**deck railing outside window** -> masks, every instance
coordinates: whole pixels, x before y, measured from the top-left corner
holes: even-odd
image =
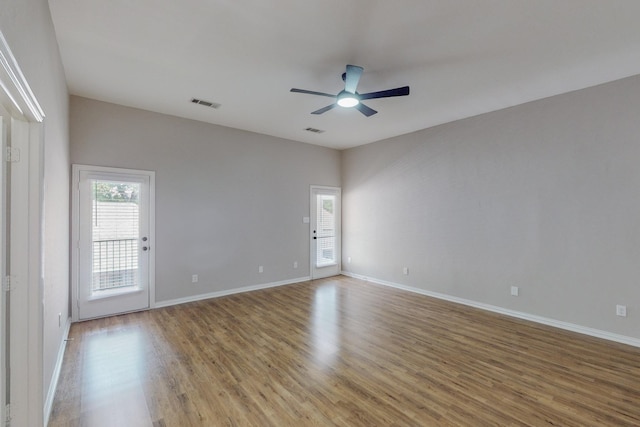
[[[138,286],[138,239],[116,239],[114,240],[95,240],[93,243],[93,273],[92,290],[96,291],[133,286]]]

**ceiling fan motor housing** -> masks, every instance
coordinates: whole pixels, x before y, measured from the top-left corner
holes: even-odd
[[[361,66],[347,65],[346,72],[342,74],[342,78],[345,83],[345,89],[336,95],[326,93],[294,88],[291,89],[292,92],[309,94],[335,98],[336,102],[313,112],[310,114],[322,114],[332,109],[338,105],[342,107],[349,108],[354,107],[364,115],[368,117],[377,113],[377,111],[361,103],[361,100],[391,97],[404,96],[409,95],[409,86],[398,88],[362,94],[358,93],[356,89],[363,71]]]

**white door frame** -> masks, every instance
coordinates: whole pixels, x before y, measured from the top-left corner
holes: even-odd
[[[22,72],[4,36],[0,31],[0,102],[11,116],[11,195],[8,201],[11,218],[9,226],[10,241],[8,271],[10,278],[11,315],[10,324],[11,389],[10,396],[12,425],[42,426],[45,421],[43,391],[43,322],[44,312],[43,301],[44,293],[43,262],[44,202],[44,140],[43,123],[45,115]],[[4,423],[8,416],[4,403],[0,405],[0,420]],[[2,152],[2,161],[8,160],[6,154]]]
[[[79,252],[80,234],[80,190],[79,185],[81,172],[113,173],[127,175],[145,175],[149,177],[149,240],[151,249],[148,253],[149,259],[148,270],[149,284],[149,309],[155,308],[155,172],[149,171],[85,165],[73,164],[72,169],[72,253],[71,259],[72,263],[71,279],[72,287],[72,321],[76,322],[79,321],[79,308],[80,256]]]
[[[4,406],[7,401],[7,389],[6,385],[7,369],[7,364],[4,359],[7,354],[7,334],[6,315],[7,303],[4,291],[0,291],[0,407]],[[5,172],[4,161],[0,161],[0,241],[0,277],[6,277],[6,263],[5,259],[6,255],[6,201],[5,203],[6,191]],[[0,149],[6,150],[7,144],[7,127],[6,123],[8,116],[0,105],[0,111],[3,115],[0,118]],[[0,408],[0,420],[6,420],[5,407]]]
[[[312,280],[318,278],[329,277],[335,275],[339,275],[341,270],[341,196],[341,188],[337,187],[314,185],[310,185],[310,227],[309,231],[310,247],[310,276]],[[317,201],[313,198],[316,191],[326,191],[328,194],[333,193],[337,195],[337,203],[339,214],[336,219],[336,247],[338,251],[335,268],[332,268],[332,273],[323,275],[319,275],[315,274],[316,271],[314,255],[316,252],[316,241],[313,237],[313,231],[317,225],[317,214],[313,211]]]

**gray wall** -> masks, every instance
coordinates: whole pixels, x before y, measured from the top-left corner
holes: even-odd
[[[115,105],[78,97],[71,97],[71,157],[73,163],[149,170],[156,171],[156,300],[160,302],[246,286],[289,280],[309,276],[309,224],[303,224],[302,218],[309,215],[309,186],[313,184],[335,186],[340,185],[340,151]],[[199,284],[191,284],[191,274],[199,274]],[[258,273],[258,265],[264,265],[264,273]],[[294,261],[298,262],[298,269],[293,268]]]
[[[343,152],[343,266],[352,272],[639,338],[640,170],[636,164],[640,154],[640,77],[633,78],[500,111]],[[77,98],[72,98],[73,162],[157,170],[157,288],[159,301],[252,284],[265,283],[308,275],[308,235],[300,217],[308,214],[309,184],[340,185],[340,152]],[[45,123],[44,370],[46,394],[64,331],[58,327],[57,313],[69,314],[69,198],[68,97],[47,0],[21,0],[0,3],[0,27],[47,116]],[[615,303],[628,304],[629,318],[617,318],[614,314]],[[510,285],[522,287],[518,299],[508,295]],[[200,285],[190,284],[190,273],[200,274]],[[410,276],[402,276],[402,266],[410,267]],[[265,265],[265,273],[257,275],[258,264]],[[298,270],[291,269],[295,259],[301,264]]]
[[[640,339],[640,93],[640,76],[491,113],[344,151],[342,161],[343,209],[343,267],[346,271],[378,279]],[[615,304],[627,304],[628,318],[615,316]],[[520,286],[521,296],[510,297],[510,286]],[[409,267],[409,275],[402,275],[403,266]]]
[[[44,390],[47,394],[65,329],[58,326],[58,313],[62,313],[64,323],[69,316],[69,182],[68,95],[62,66],[47,1],[43,0],[0,1],[0,28],[11,48],[24,74],[46,115],[44,124],[45,164],[45,188],[44,203],[45,207],[44,264]]]

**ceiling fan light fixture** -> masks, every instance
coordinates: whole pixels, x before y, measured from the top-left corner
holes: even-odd
[[[348,108],[353,107],[359,104],[360,103],[359,98],[355,94],[344,91],[338,95],[337,104],[342,107]]]
[[[317,110],[311,112],[310,114],[319,115],[331,110],[338,106],[346,108],[351,108],[355,107],[358,111],[367,117],[377,114],[377,111],[360,102],[364,100],[402,96],[409,95],[409,86],[361,94],[357,92],[358,83],[364,69],[360,66],[346,65],[346,72],[341,76],[345,83],[345,89],[336,95],[328,93],[295,88],[290,89],[291,92],[322,96],[332,98],[336,101]]]

